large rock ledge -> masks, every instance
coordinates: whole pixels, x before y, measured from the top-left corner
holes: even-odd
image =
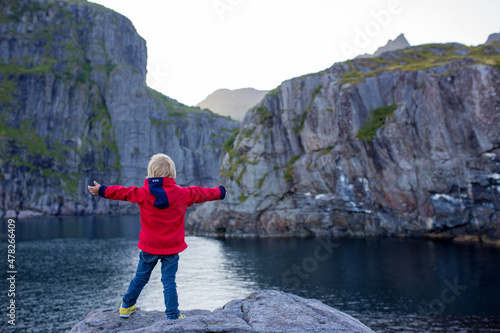
[[[211,312],[207,310],[200,310],[180,311],[186,318],[168,322],[164,313],[159,311],[144,311],[139,309],[128,319],[119,318],[118,309],[100,309],[90,312],[85,319],[76,325],[70,332],[129,332],[140,333],[185,332],[374,332],[355,318],[313,299],[306,299],[279,291],[263,290],[251,294],[245,299],[232,300],[222,307]]]

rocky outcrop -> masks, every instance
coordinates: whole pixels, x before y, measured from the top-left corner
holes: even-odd
[[[239,123],[198,108],[188,107],[147,87],[145,82],[146,74],[146,43],[137,33],[128,19],[99,5],[81,1],[7,0],[0,4],[0,106],[2,110],[0,121],[0,178],[1,184],[0,215],[21,218],[46,214],[54,215],[128,212],[136,209],[135,205],[98,199],[89,195],[86,186],[94,179],[108,184],[143,185],[149,158],[154,153],[163,152],[171,156],[176,163],[178,174],[177,183],[183,185],[215,186],[219,179],[219,161],[223,143]]]
[[[500,41],[500,33],[494,33],[489,35],[485,44],[488,44],[494,42]]]
[[[264,290],[250,294],[247,298],[231,301],[222,307],[211,312],[207,310],[180,311],[187,317],[173,321],[169,321],[163,312],[138,310],[127,319],[120,318],[117,309],[101,309],[90,312],[85,319],[74,327],[70,332],[78,333],[95,332],[134,332],[138,333],[193,332],[258,332],[266,333],[281,332],[374,332],[353,317],[328,306],[317,300],[306,299],[290,294],[277,291]]]
[[[261,101],[268,91],[257,90],[253,88],[244,88],[235,90],[225,89],[219,89],[208,96],[201,102],[196,105],[196,106],[209,109],[216,113],[224,116],[228,116],[239,121],[242,121],[247,111]]]
[[[411,46],[405,37],[404,34],[400,34],[395,40],[389,40],[386,44],[386,45],[380,47],[375,51],[373,55],[367,54],[360,55],[355,58],[362,58],[377,57],[381,56],[385,52],[401,50],[407,48]]]
[[[260,105],[248,112],[233,143],[228,142],[221,170],[229,193],[225,201],[204,204],[188,217],[187,227],[193,234],[235,236],[311,236],[425,235],[451,237],[463,234],[481,235],[489,239],[500,238],[500,44],[496,43],[470,48],[459,44],[424,45],[394,52],[386,52],[379,58],[358,59],[336,64],[322,72],[285,81],[279,88],[269,93]]]

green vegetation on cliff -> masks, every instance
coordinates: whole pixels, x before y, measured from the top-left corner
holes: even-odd
[[[392,115],[397,108],[396,104],[391,104],[393,105],[379,107],[371,111],[368,116],[364,121],[363,124],[358,131],[356,138],[359,138],[365,141],[372,141],[375,136],[378,129],[384,125],[384,120]]]
[[[302,132],[307,115],[310,111],[313,103],[315,99],[320,92],[323,87],[321,85],[316,88],[312,94],[310,102],[306,110],[299,116],[298,115],[298,120],[296,120],[296,124],[294,129],[295,133],[299,134]]]
[[[273,113],[266,109],[264,105],[260,105],[254,109],[255,114],[258,118],[258,122],[268,128],[270,128],[272,125]]]
[[[147,87],[147,91],[149,92],[150,96],[160,103],[167,111],[167,117],[172,118],[182,119],[186,118],[191,114],[205,114],[209,116],[217,117],[219,116],[207,109],[202,109],[198,107],[187,106],[178,102],[175,100],[166,96],[159,92],[151,88]]]
[[[299,159],[300,155],[296,155],[289,161],[285,167],[285,171],[283,177],[286,180],[293,180],[293,164]]]
[[[68,191],[69,195],[76,193],[78,181],[78,174],[74,172],[65,173],[60,171],[69,150],[66,146],[49,138],[37,134],[34,126],[35,120],[24,120],[20,122],[18,127],[11,124],[6,115],[2,115],[0,119],[0,157],[3,161],[4,166],[9,164],[17,168],[23,169],[31,173],[32,175],[45,177],[52,185]]]
[[[492,49],[500,46],[500,42],[496,42],[488,44],[472,47],[456,44],[431,44],[418,46],[385,54],[380,57],[375,57],[349,60],[345,63],[351,68],[342,77],[342,79],[336,84],[355,84],[359,82],[364,78],[375,76],[382,72],[391,71],[412,71],[423,70],[453,63],[457,63],[457,68],[461,66],[473,64],[479,64],[490,65],[500,67],[500,55]]]
[[[236,138],[239,133],[239,129],[240,128],[236,127],[231,131],[233,132],[231,136],[225,141],[222,147],[224,152],[228,153],[229,152],[234,148],[234,142]]]
[[[6,105],[11,103],[14,97],[14,92],[17,91],[17,88],[14,81],[10,80],[0,81],[0,103]]]

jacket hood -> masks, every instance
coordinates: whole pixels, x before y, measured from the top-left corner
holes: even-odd
[[[156,198],[154,202],[154,206],[160,209],[164,209],[169,207],[170,203],[174,202],[180,194],[180,187],[177,186],[174,178],[162,177],[155,177],[153,178],[147,178],[145,181],[144,187]]]

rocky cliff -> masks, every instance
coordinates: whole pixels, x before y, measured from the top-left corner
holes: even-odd
[[[228,140],[221,170],[229,193],[226,201],[202,205],[188,219],[187,227],[193,234],[236,236],[302,236],[331,234],[356,236],[379,235],[429,235],[451,237],[465,234],[480,235],[485,239],[500,238],[500,43],[495,43],[471,48],[458,44],[423,45],[384,54],[380,57],[354,60],[335,64],[325,71],[289,80],[268,94],[260,104],[248,112],[237,135]]]
[[[328,306],[319,301],[311,299],[306,299],[279,291],[264,290],[258,292],[254,292],[244,299],[233,300],[222,307],[211,312],[207,310],[199,310],[181,311],[187,318],[175,320],[167,320],[164,312],[138,310],[127,319],[120,318],[118,309],[101,309],[90,312],[85,319],[75,326],[70,332],[76,333],[101,332],[140,332],[144,333],[189,332],[246,332],[251,333],[290,332],[347,332],[368,333],[373,331],[354,318],[342,312]]]
[[[188,107],[147,87],[145,83],[147,54],[145,41],[139,36],[128,19],[101,6],[84,1],[20,0],[7,0],[0,3],[0,176],[1,184],[0,215],[7,217],[24,217],[42,214],[77,214],[123,212],[136,208],[132,205],[93,198],[87,193],[86,185],[94,179],[109,184],[142,185],[150,155],[159,152],[168,153],[176,163],[178,174],[177,182],[183,185],[215,186],[219,179],[219,159],[223,143],[239,123],[198,108]]]
[[[494,42],[499,41],[500,41],[500,33],[494,33],[489,35],[486,42],[484,43],[487,44]]]

